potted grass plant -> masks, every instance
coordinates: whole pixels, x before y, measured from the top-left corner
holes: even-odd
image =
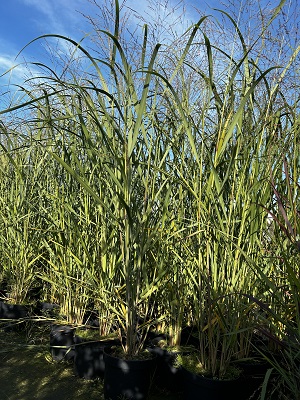
[[[213,291],[210,283],[206,288],[206,296],[197,299],[198,307],[201,300],[200,308],[197,308],[199,314],[198,319],[199,345],[197,350],[187,355],[179,355],[176,362],[182,370],[183,384],[183,399],[190,400],[198,397],[202,399],[216,399],[227,398],[246,399],[244,392],[239,384],[240,381],[241,371],[234,363],[235,344],[237,339],[236,318],[236,311],[231,296],[221,296]],[[201,286],[204,288],[204,282]]]
[[[193,399],[198,397],[210,399],[233,398],[244,398],[239,390],[238,379],[241,372],[233,363],[240,331],[239,319],[243,311],[239,303],[238,294],[249,289],[248,277],[250,270],[244,253],[259,257],[252,243],[249,239],[249,229],[254,238],[259,237],[259,226],[262,226],[262,218],[255,205],[257,193],[252,184],[254,177],[261,173],[258,164],[249,169],[247,158],[245,164],[239,163],[238,152],[231,158],[233,148],[242,152],[244,144],[239,145],[240,136],[235,133],[250,121],[244,111],[245,104],[250,104],[250,93],[254,91],[264,74],[258,77],[248,75],[249,92],[242,87],[239,96],[240,105],[236,106],[227,95],[234,85],[234,76],[228,80],[225,94],[220,94],[214,84],[214,61],[212,57],[212,48],[209,39],[205,36],[205,46],[208,54],[209,78],[205,75],[204,71],[198,70],[199,74],[210,83],[211,96],[203,108],[203,121],[213,109],[213,101],[217,111],[220,104],[227,104],[220,112],[216,111],[216,123],[211,128],[209,149],[200,128],[195,126],[195,131],[199,133],[199,142],[194,141],[195,135],[187,135],[193,156],[187,160],[189,174],[180,173],[180,178],[190,194],[194,212],[188,222],[192,232],[187,229],[183,230],[181,242],[190,252],[191,261],[189,276],[194,285],[193,293],[194,299],[193,303],[199,334],[199,346],[197,354],[182,357],[182,362],[185,381],[184,399]],[[238,72],[242,64],[248,71],[248,50],[244,48],[244,55],[241,61],[227,66]],[[262,190],[260,194],[263,198],[269,195]],[[245,174],[238,174],[240,169],[244,170]],[[259,135],[259,127],[255,127]],[[207,164],[211,168],[207,172]],[[256,288],[250,288],[254,293]]]
[[[42,224],[42,219],[33,204],[37,198],[39,190],[37,185],[33,183],[39,176],[39,172],[34,159],[34,150],[25,146],[21,150],[15,148],[17,141],[13,138],[7,137],[2,143],[1,166],[1,182],[3,193],[0,200],[0,219],[1,233],[0,237],[1,255],[1,274],[6,284],[5,290],[1,291],[0,319],[6,320],[2,324],[10,329],[16,327],[25,327],[21,322],[28,319],[34,307],[33,300],[29,297],[36,284],[35,277],[36,271],[41,265],[40,261],[43,250],[41,243],[43,234],[42,229],[35,229],[36,224]],[[5,135],[7,131],[3,124],[1,132]],[[4,191],[4,187],[8,188],[9,181],[9,190]],[[20,320],[14,322],[11,320]]]
[[[191,362],[182,358],[182,365],[192,365],[192,381],[199,372],[212,382],[229,382],[237,374],[231,371],[231,361],[234,357],[239,327],[237,323],[238,309],[230,294],[241,292],[242,277],[249,272],[242,257],[256,257],[255,248],[261,226],[257,211],[257,202],[264,202],[268,196],[261,182],[274,163],[260,161],[271,159],[268,146],[264,147],[269,126],[268,103],[266,107],[257,106],[255,88],[259,85],[262,92],[267,72],[261,73],[261,68],[248,60],[248,49],[235,23],[235,31],[241,40],[242,59],[236,63],[233,55],[216,49],[204,34],[204,53],[209,62],[201,71],[199,58],[183,62],[200,23],[195,26],[180,57],[172,59],[160,75],[155,69],[160,56],[156,45],[149,53],[146,26],[138,67],[129,63],[119,39],[119,8],[116,0],[115,33],[98,31],[109,40],[111,52],[103,59],[93,58],[81,44],[58,35],[51,36],[75,46],[73,56],[80,51],[94,70],[90,76],[86,70],[80,78],[67,68],[60,74],[53,74],[28,93],[30,113],[36,112],[37,143],[46,143],[45,154],[50,154],[61,168],[57,191],[63,193],[62,202],[68,197],[67,209],[73,217],[94,205],[101,216],[86,225],[79,218],[77,237],[69,247],[64,233],[70,233],[77,224],[70,224],[68,232],[60,225],[59,234],[47,242],[55,284],[60,276],[68,291],[63,308],[70,319],[81,320],[85,302],[76,305],[76,295],[86,289],[85,279],[99,290],[95,302],[103,312],[98,319],[106,324],[110,315],[108,309],[114,314],[115,327],[119,332],[121,345],[106,352],[105,398],[126,397],[140,399],[146,397],[150,376],[145,366],[149,357],[151,368],[155,362],[143,349],[149,326],[158,320],[157,311],[168,307],[157,307],[158,291],[169,283],[168,302],[172,307],[168,317],[170,343],[179,345],[185,307],[181,304],[177,309],[178,295],[186,294],[194,309],[194,318],[199,334],[199,351]],[[179,220],[176,224],[175,245],[163,246],[164,236],[157,233],[166,232],[166,219],[176,217],[179,210]],[[185,77],[190,68],[191,75],[202,78],[194,93],[188,93]],[[157,262],[157,253],[163,257],[164,248],[176,255],[176,260],[166,269],[164,262]],[[97,252],[88,246],[94,238],[84,241],[90,226],[101,226],[96,232]],[[228,68],[214,68],[213,54],[231,61]],[[74,189],[70,197],[63,189],[64,179]],[[176,198],[177,180],[186,189]],[[80,207],[78,194],[88,194]],[[175,72],[169,77],[169,66],[175,64]],[[175,205],[173,214],[167,212],[171,204]],[[214,80],[217,73],[220,80],[224,85]],[[54,271],[59,264],[64,271]],[[83,299],[93,296],[84,292]],[[173,79],[179,84],[176,91]],[[91,219],[88,212],[83,219]],[[197,397],[196,393],[187,396]],[[70,234],[67,241],[74,237]]]
[[[94,187],[89,179],[78,155],[71,155],[76,160],[73,164],[53,151],[49,150],[55,159],[80,185],[89,194],[102,210],[103,219],[110,224],[110,236],[115,238],[114,247],[107,249],[107,243],[99,243],[101,256],[111,250],[116,256],[114,260],[116,270],[120,271],[119,285],[113,288],[111,297],[115,296],[114,311],[118,317],[122,346],[104,353],[105,365],[104,388],[105,398],[116,399],[122,395],[127,398],[140,399],[146,398],[148,392],[155,361],[150,352],[144,352],[143,347],[149,327],[154,317],[155,303],[155,293],[165,272],[152,263],[154,249],[159,245],[157,232],[164,227],[164,217],[170,193],[167,189],[167,175],[161,169],[160,162],[167,156],[169,149],[166,143],[165,149],[156,145],[160,132],[149,136],[149,130],[155,131],[156,85],[156,76],[153,71],[159,45],[155,46],[151,54],[146,57],[147,39],[147,29],[145,28],[140,70],[133,71],[118,40],[118,28],[119,8],[116,0],[116,21],[114,34],[102,32],[112,43],[112,51],[109,67],[106,60],[94,60],[82,46],[66,38],[62,38],[75,45],[77,51],[82,51],[92,63],[98,76],[99,86],[94,86],[88,79],[76,85],[64,83],[64,87],[68,87],[69,93],[73,91],[79,101],[71,115],[67,105],[67,98],[58,97],[70,118],[78,120],[78,127],[88,148],[87,154],[92,165],[100,165],[101,174],[99,184]],[[52,129],[57,121],[46,120],[43,127]],[[51,98],[46,94],[44,98],[47,109],[51,111]],[[109,78],[103,75],[99,66],[99,62],[108,70]],[[105,198],[114,196],[113,204],[106,203]],[[106,149],[105,153],[99,144],[105,144]]]
[[[167,272],[161,285],[165,289],[160,294],[158,298],[161,305],[161,311],[164,315],[163,324],[159,329],[164,333],[157,333],[149,344],[149,351],[157,355],[157,367],[155,377],[155,383],[159,386],[173,392],[177,392],[182,390],[181,369],[176,366],[176,359],[179,354],[188,354],[195,350],[190,342],[193,342],[189,336],[182,341],[182,331],[187,321],[187,312],[189,305],[189,279],[187,271],[189,267],[188,260],[179,240],[176,232],[181,230],[174,223],[174,219],[168,216],[168,220],[172,222],[173,229],[168,235],[166,231],[161,232],[165,236],[161,240],[163,244],[162,249],[162,253],[157,256],[164,260],[165,268]],[[182,215],[178,214],[178,221]],[[176,186],[172,183],[172,187]]]
[[[201,399],[206,400],[226,398],[239,399],[246,398],[241,394],[239,382],[240,371],[233,366],[227,369],[227,375],[222,379],[217,379],[208,374],[206,369],[203,368],[203,366],[197,353],[193,353],[190,355],[178,355],[177,363],[182,367],[182,373],[184,381],[184,391],[183,398],[186,400],[191,400],[201,396]]]
[[[298,272],[300,250],[299,241],[299,207],[298,203],[300,186],[297,179],[299,172],[293,161],[298,152],[292,141],[283,155],[281,149],[277,148],[278,154],[277,163],[274,167],[270,180],[270,185],[272,196],[272,207],[268,208],[264,204],[260,205],[266,212],[266,217],[269,223],[265,232],[266,239],[264,244],[265,252],[272,255],[274,261],[272,271],[262,270],[259,265],[251,264],[261,283],[268,289],[269,297],[254,299],[263,311],[259,316],[262,329],[262,334],[267,340],[266,348],[261,348],[261,353],[269,363],[269,367],[261,393],[261,398],[266,399],[272,396],[278,397],[299,398],[299,329],[300,323],[299,312],[300,284]],[[295,113],[289,110],[288,118],[295,119]],[[274,348],[280,349],[274,354]]]
[[[69,118],[77,120],[88,150],[89,161],[101,166],[100,181],[96,190],[87,177],[87,172],[81,164],[81,159],[75,156],[75,167],[51,150],[52,155],[94,200],[101,209],[105,220],[110,222],[110,236],[115,238],[113,249],[106,249],[106,243],[100,243],[102,256],[111,250],[115,253],[115,269],[120,271],[119,285],[112,290],[112,297],[116,299],[113,310],[118,317],[122,347],[104,353],[105,366],[104,386],[105,398],[116,399],[123,394],[126,398],[141,399],[146,398],[155,361],[151,354],[143,351],[143,347],[149,327],[155,317],[155,296],[162,278],[166,272],[153,263],[153,255],[160,244],[158,232],[164,230],[164,226],[171,189],[168,185],[168,172],[162,169],[163,162],[169,156],[170,140],[162,131],[157,129],[157,110],[160,106],[158,92],[168,85],[167,80],[154,72],[155,61],[158,54],[159,45],[155,46],[150,56],[146,54],[147,46],[147,28],[145,28],[142,49],[140,69],[134,71],[127,61],[126,55],[118,39],[118,28],[119,8],[116,0],[116,21],[114,34],[102,32],[113,43],[109,66],[106,61],[94,60],[82,46],[69,39],[63,38],[76,46],[77,51],[82,51],[95,68],[100,86],[95,86],[88,80],[78,84],[68,85],[68,90],[76,93],[75,99],[80,99],[73,115],[68,109]],[[187,49],[199,28],[198,23],[193,29]],[[110,79],[100,71],[99,62],[107,69]],[[47,120],[44,125],[53,128],[56,122]],[[114,202],[108,205],[104,198],[114,196]],[[45,98],[47,106],[51,108],[50,97],[46,93]],[[105,144],[106,151],[104,153],[100,144]],[[184,60],[185,50],[179,65]],[[63,100],[62,105],[66,106],[67,101]]]

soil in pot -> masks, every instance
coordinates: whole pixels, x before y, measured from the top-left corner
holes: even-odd
[[[156,357],[152,356],[146,359],[130,360],[124,359],[113,353],[113,350],[105,348],[104,351],[105,371],[104,378],[104,396],[105,400],[117,400],[121,399],[132,400],[143,400],[147,399],[153,378],[156,365]]]
[[[53,360],[57,361],[66,360],[70,360],[74,358],[74,343],[75,345],[74,336],[74,327],[67,325],[55,324],[51,325],[50,338],[50,347],[51,353]]]

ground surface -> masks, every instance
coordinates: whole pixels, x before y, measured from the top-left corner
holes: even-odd
[[[5,331],[0,329],[0,400],[7,400],[104,400],[103,393],[103,380],[87,381],[79,378],[75,376],[72,362],[53,362],[49,350],[49,325],[41,326],[33,323],[29,326],[24,326],[16,331]],[[163,392],[157,388],[153,388],[149,400],[180,400],[179,395]]]

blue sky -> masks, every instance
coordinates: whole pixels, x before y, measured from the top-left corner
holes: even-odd
[[[25,62],[47,62],[49,58],[49,46],[57,47],[57,42],[49,40],[47,47],[44,41],[38,41],[27,47],[16,60],[16,56],[23,47],[33,39],[41,35],[54,33],[70,37],[79,41],[83,36],[83,32],[90,32],[91,28],[80,12],[90,15],[94,15],[95,9],[89,0],[0,0],[0,75],[18,63],[18,67],[4,77],[0,77],[0,110],[3,106],[4,93],[8,91],[8,84],[20,84],[28,74],[28,68]],[[218,0],[185,0],[186,8],[184,16],[187,27],[191,21],[196,22],[199,16],[194,9],[200,7],[202,12],[211,13],[213,7],[225,9],[223,4]],[[166,23],[176,19],[182,12],[181,8],[175,8],[181,0],[149,0],[153,4],[162,3],[169,3],[169,12]],[[126,0],[125,5],[145,16],[147,0]],[[279,1],[260,0],[260,4],[269,3],[274,7]],[[131,19],[126,22],[134,26],[140,21]],[[62,42],[56,50],[63,52]],[[151,19],[151,12],[148,8],[148,19]],[[31,72],[35,72],[34,67],[30,66]],[[104,0],[97,0],[100,6]],[[300,0],[288,0],[296,3]],[[160,15],[163,21],[164,16],[162,12]],[[237,3],[242,5],[243,1]],[[119,0],[121,4],[124,0]]]
[[[24,75],[28,75],[28,71],[24,61],[44,61],[47,54],[44,41],[36,42],[28,47],[16,60],[16,56],[23,47],[33,39],[41,35],[54,33],[64,35],[72,38],[78,40],[83,37],[83,33],[91,30],[86,20],[79,12],[93,15],[95,9],[88,0],[1,0],[0,5],[0,74],[1,75],[14,65],[21,63],[10,75],[0,78],[0,94],[4,91],[9,77],[10,83],[18,83],[23,80]],[[127,0],[125,4],[134,9],[142,13],[146,6],[146,0]],[[199,2],[188,0],[187,7],[186,18],[189,20],[196,16],[193,12],[192,4]],[[178,3],[178,0],[169,0],[170,5]],[[173,14],[174,19],[179,10],[175,10]],[[99,5],[104,0],[98,0]],[[218,2],[209,2],[212,4],[218,4]],[[132,25],[138,21],[131,21]]]
[[[17,54],[25,45],[38,36],[45,34],[54,33],[68,36],[78,39],[83,35],[81,33],[85,20],[76,10],[88,11],[88,2],[85,0],[13,0],[9,1],[0,1],[0,75],[10,68],[14,65],[25,61],[44,61],[46,57],[45,45],[43,41],[36,42],[25,50],[16,61]],[[27,73],[26,65],[22,64],[11,73],[10,78],[10,82],[18,84]],[[0,78],[0,90],[2,93],[4,89],[3,85],[7,85],[8,76]]]

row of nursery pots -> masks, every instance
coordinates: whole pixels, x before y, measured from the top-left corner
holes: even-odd
[[[239,377],[233,379],[223,380],[208,378],[190,371],[181,366],[174,366],[178,353],[164,349],[154,345],[154,341],[149,341],[146,347],[145,357],[141,359],[129,360],[121,354],[121,348],[119,339],[94,340],[88,341],[75,334],[75,327],[57,324],[51,326],[50,341],[50,346],[53,359],[57,361],[64,360],[74,360],[74,369],[77,376],[86,379],[104,378],[104,400],[116,400],[121,398],[131,400],[146,400],[153,384],[172,392],[182,393],[182,400],[219,400],[227,398],[239,400],[245,400],[259,398],[259,391],[268,367],[268,363],[262,364],[244,364]],[[192,348],[182,350],[187,353],[191,353]]]
[[[55,315],[55,310],[59,310],[59,306],[55,304],[44,302],[38,302],[34,307],[31,305],[16,304],[12,304],[6,301],[0,301],[0,319],[14,320],[19,319],[32,317],[37,314],[47,315],[47,314],[51,315]]]
[[[242,373],[237,379],[225,380],[211,379],[187,370],[183,366],[174,365],[178,352],[168,350],[157,345],[162,337],[149,337],[146,346],[148,357],[136,360],[128,360],[117,350],[121,348],[119,339],[113,338],[107,338],[103,340],[87,340],[75,332],[76,327],[67,325],[53,324],[50,331],[50,346],[52,357],[55,361],[70,360],[74,361],[74,369],[77,376],[84,379],[104,378],[104,394],[105,400],[116,400],[120,398],[134,400],[142,400],[147,398],[150,389],[153,384],[172,392],[182,393],[183,400],[219,400],[227,398],[241,400],[256,399],[260,397],[258,393],[269,364],[246,363],[242,365]],[[24,305],[13,305],[0,300],[0,319],[18,321],[30,317],[30,310]],[[41,303],[39,308],[46,312],[55,310],[56,306],[48,303]],[[194,336],[188,334],[184,342],[197,346]],[[190,348],[184,352],[191,353]]]
[[[242,374],[238,379],[226,380],[211,379],[189,371],[183,367],[174,365],[178,353],[161,348],[157,344],[162,337],[149,338],[146,346],[149,357],[141,360],[127,360],[115,350],[121,348],[119,339],[113,338],[103,340],[87,340],[76,334],[74,326],[53,324],[50,333],[50,346],[52,357],[55,361],[66,360],[73,360],[76,376],[86,379],[104,378],[104,394],[106,400],[115,400],[123,396],[124,399],[139,400],[146,399],[151,385],[154,384],[169,391],[181,392],[184,400],[204,399],[215,400],[227,398],[242,400],[246,400],[259,390],[268,367],[267,363],[262,365],[245,363],[242,367]],[[0,301],[0,319],[12,321],[18,326],[19,321],[30,317],[30,309],[23,305],[15,305]],[[55,310],[57,306],[49,303],[40,303],[39,309],[46,312]],[[189,333],[183,342],[197,346],[194,336]],[[183,336],[188,332],[183,332]]]

